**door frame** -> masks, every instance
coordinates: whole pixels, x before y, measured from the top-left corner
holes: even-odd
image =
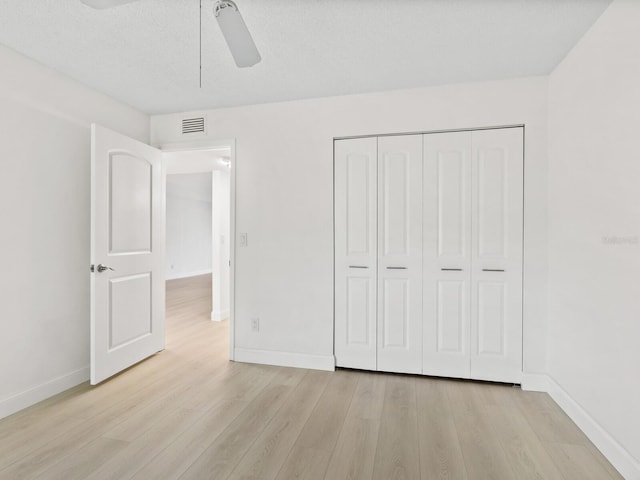
[[[235,274],[236,258],[235,256],[236,222],[236,138],[228,138],[226,139],[214,139],[180,142],[163,143],[157,147],[164,153],[172,153],[192,151],[200,151],[228,149],[229,153],[230,167],[230,229],[229,233],[230,251],[229,306],[229,360],[235,360]],[[164,156],[163,161],[162,178],[163,192],[162,215],[166,221],[166,192],[167,160]]]

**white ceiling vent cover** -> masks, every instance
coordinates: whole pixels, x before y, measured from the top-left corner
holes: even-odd
[[[194,118],[188,118],[182,119],[181,130],[183,135],[201,133],[205,133],[205,117],[196,117]]]

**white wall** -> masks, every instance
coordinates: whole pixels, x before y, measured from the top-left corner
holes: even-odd
[[[236,358],[329,369],[333,364],[333,168],[333,137],[340,136],[520,124],[526,124],[526,138],[525,333],[525,372],[544,372],[546,355],[546,230],[547,78],[521,79],[299,101],[206,111],[211,138],[236,138],[236,233],[248,233],[248,248],[236,246]],[[152,144],[181,141],[177,124],[183,115],[152,116]],[[252,332],[250,318],[260,317],[260,333]]]
[[[0,269],[0,418],[88,379],[89,347],[90,159],[90,123],[94,121],[143,141],[148,140],[149,122],[146,115],[95,92],[0,45],[0,177]]]
[[[166,192],[166,279],[180,278],[209,273],[212,271],[212,173],[177,174],[167,175]]]
[[[595,424],[584,427],[605,430],[599,446],[628,478],[640,478],[640,282],[640,69],[640,3],[636,0],[616,0],[551,75],[549,99],[550,106],[549,229],[549,302],[548,366],[551,377]],[[605,442],[608,434],[614,442]],[[615,443],[623,448],[616,452]],[[633,459],[625,457],[624,449]]]

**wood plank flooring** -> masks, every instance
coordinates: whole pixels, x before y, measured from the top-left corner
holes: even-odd
[[[622,478],[573,423],[546,394],[527,392],[508,386],[422,377],[340,370],[325,372],[228,362],[228,324],[211,322],[210,275],[167,282],[167,349],[95,388],[86,383],[0,421],[0,480],[90,480],[329,479],[425,479],[496,479],[609,480]]]

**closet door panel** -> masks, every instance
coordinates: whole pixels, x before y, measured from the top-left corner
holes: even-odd
[[[437,333],[436,338],[436,351],[440,353],[463,355],[468,351],[466,333],[468,331],[468,310],[467,305],[468,301],[467,288],[467,282],[463,280],[448,280],[450,281],[438,280],[437,285],[436,299],[437,307],[436,316],[435,320]]]
[[[335,181],[334,215],[335,219],[335,353],[337,366],[376,370],[377,268],[377,142],[376,138],[336,140],[334,161]]]
[[[406,278],[390,278],[388,274],[385,279],[381,282],[383,311],[381,316],[383,324],[381,341],[383,348],[396,348],[405,349],[409,348],[408,335],[408,330],[409,316],[411,312],[411,308],[409,304],[409,293],[410,281]]]
[[[471,258],[471,132],[453,132],[424,135],[424,158],[423,273],[423,360],[422,373],[432,375],[468,378],[470,374],[470,280]]]
[[[471,312],[471,378],[498,381],[520,383],[522,376],[522,265],[523,231],[523,128],[511,128],[472,132],[473,204],[473,226]]]
[[[481,281],[477,283],[477,348],[479,356],[504,356],[506,350],[505,325],[507,314],[508,306],[506,301],[508,297],[506,290],[507,286],[505,282],[499,282]]]
[[[477,192],[477,259],[506,260],[507,254],[508,233],[507,228],[508,224],[507,211],[509,206],[507,194],[508,182],[507,178],[509,157],[508,152],[503,148],[494,147],[482,148],[478,147],[476,152]]]
[[[420,135],[380,137],[378,141],[378,236],[379,246],[378,269],[378,335],[377,370],[407,373],[420,373],[422,352],[422,259],[422,140]]]

